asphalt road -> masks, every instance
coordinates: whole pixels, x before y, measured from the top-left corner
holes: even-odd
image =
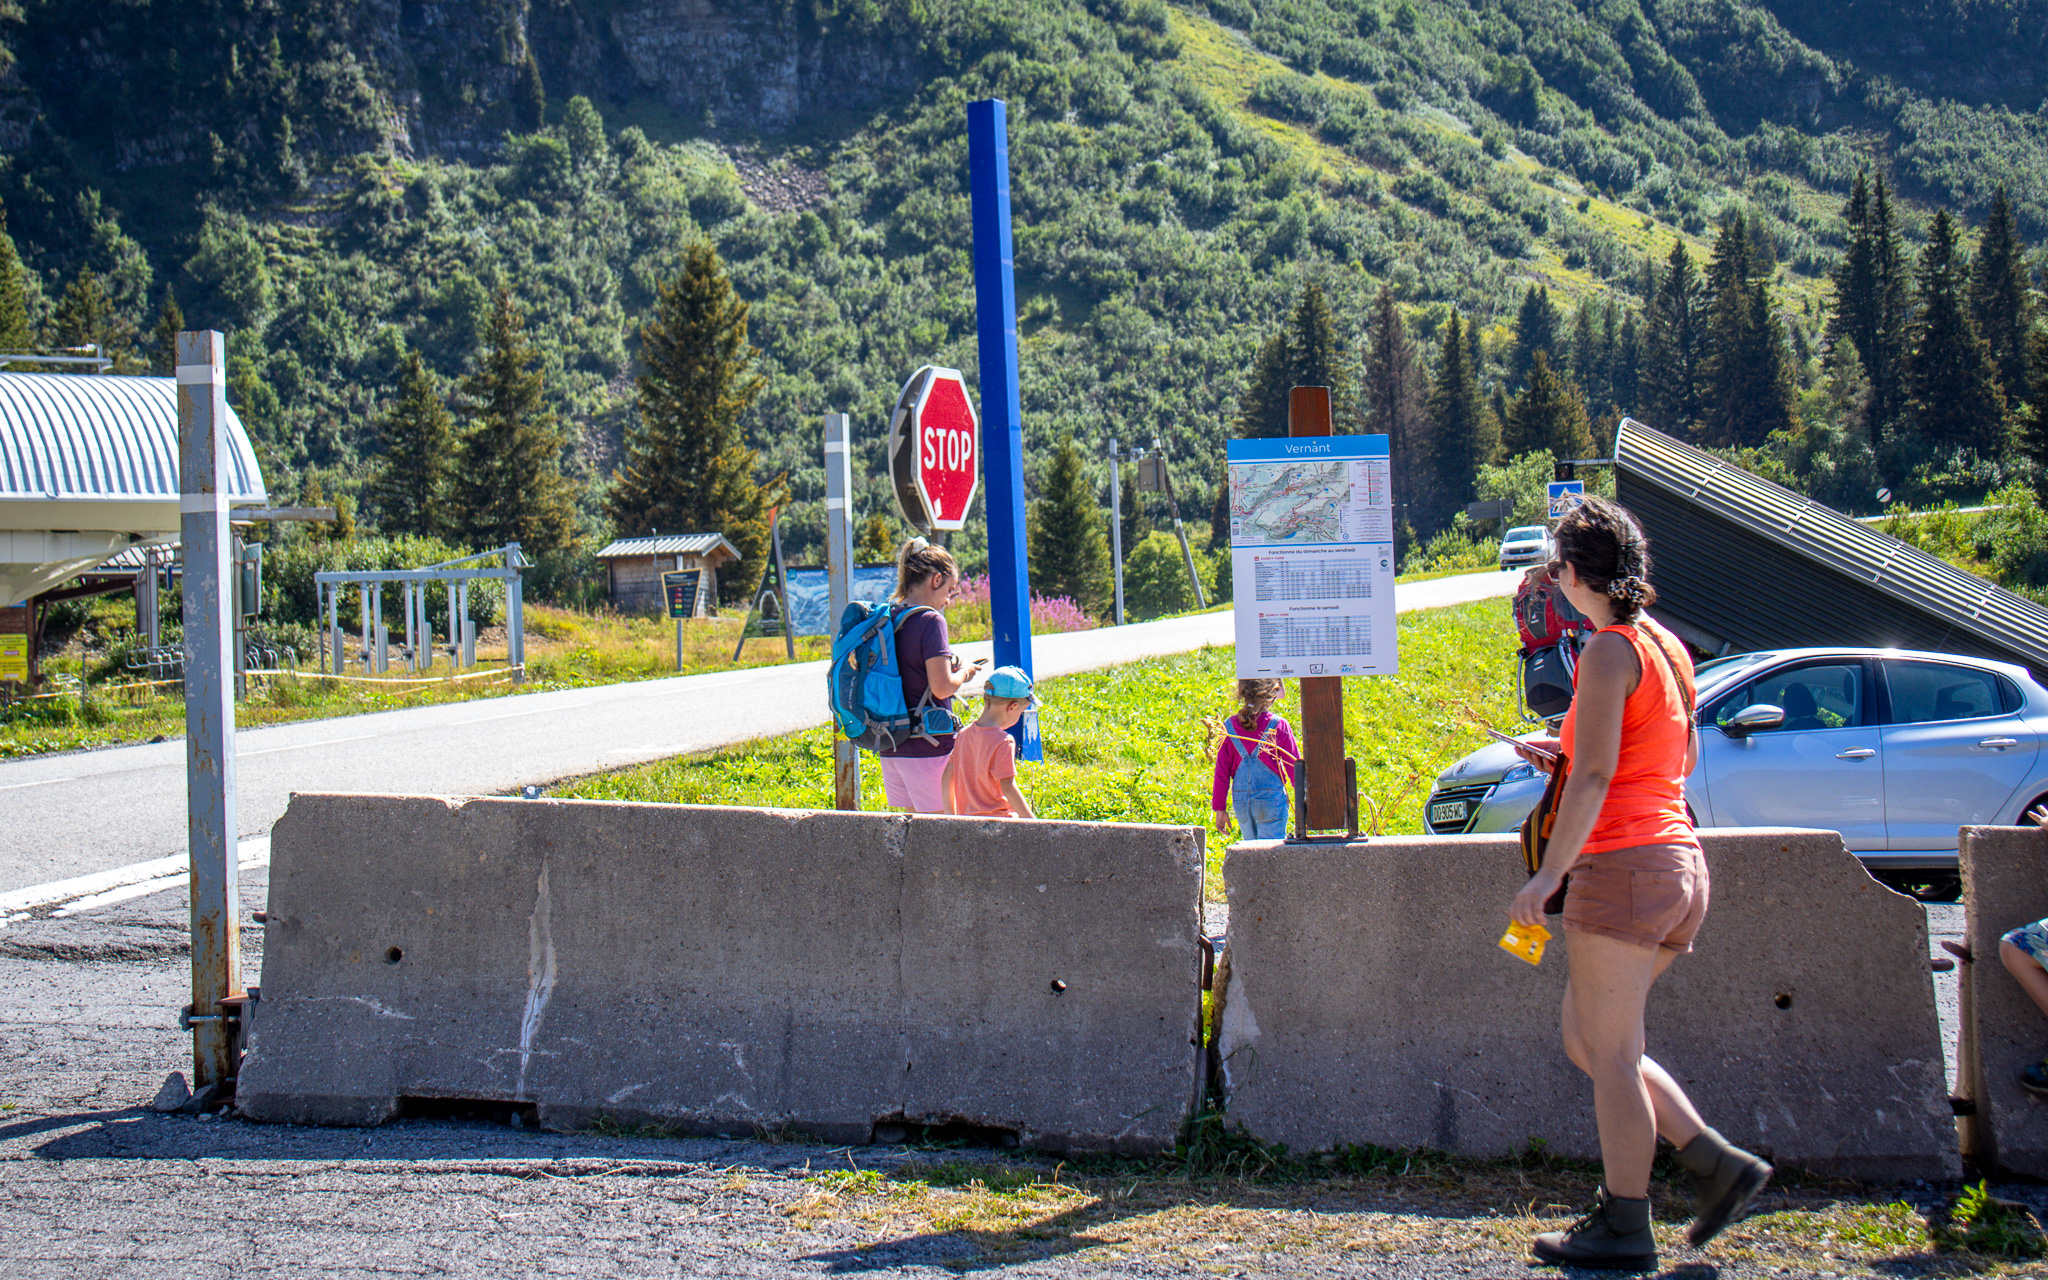
[[[421,794],[489,794],[824,724],[823,662],[810,662],[409,709],[255,729],[237,735],[239,832],[261,836],[282,815],[293,791],[348,791]],[[185,743],[174,741],[0,762],[0,895],[166,857],[185,847]],[[1039,677],[1055,676],[1233,641],[1228,612],[1034,638],[1034,666]],[[1494,571],[1399,586],[1397,609],[1430,608],[1511,594],[1520,575]],[[968,657],[989,655],[990,644],[958,645]]]

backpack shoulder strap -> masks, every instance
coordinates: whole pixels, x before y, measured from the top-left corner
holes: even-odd
[[[1644,629],[1651,645],[1663,659],[1673,678],[1674,685],[1679,691],[1686,710],[1688,722],[1694,714],[1694,704],[1695,692],[1687,687],[1676,671],[1675,662],[1660,638],[1655,633]]]

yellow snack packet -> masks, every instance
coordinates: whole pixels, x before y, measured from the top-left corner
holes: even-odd
[[[1498,943],[1501,948],[1533,965],[1539,965],[1543,957],[1546,943],[1553,935],[1542,925],[1527,927],[1512,921]]]

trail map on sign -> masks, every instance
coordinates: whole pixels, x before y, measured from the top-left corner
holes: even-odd
[[[1397,669],[1393,601],[1392,509],[1387,439],[1376,436],[1231,441],[1228,452],[1238,675],[1246,678],[1393,673]]]

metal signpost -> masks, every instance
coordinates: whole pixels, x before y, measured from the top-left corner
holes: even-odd
[[[701,587],[702,570],[665,571],[660,577],[669,615],[675,622],[675,663],[677,672],[683,672],[685,665],[685,620],[695,616],[697,597]]]
[[[1238,676],[1242,678],[1301,677],[1305,815],[1298,834],[1343,826],[1351,797],[1343,755],[1342,675],[1393,674],[1398,668],[1394,614],[1392,522],[1388,444],[1386,436],[1332,438],[1329,388],[1296,387],[1290,397],[1290,438],[1228,442],[1231,536]]]
[[[239,948],[238,826],[233,689],[235,620],[230,582],[231,537],[229,533],[223,336],[217,331],[187,331],[176,336],[180,445],[181,536],[184,562],[183,633],[188,785],[192,1002],[181,1021],[194,1035],[194,1090],[223,1086],[236,1074],[235,1038],[230,1022],[242,996]]]
[[[969,162],[980,387],[982,393],[981,454],[985,479],[991,620],[995,666],[1017,666],[1028,674],[1033,673],[1022,453],[1021,406],[1005,103],[992,99],[968,104]],[[1042,760],[1037,714],[1030,711],[1013,731],[1021,760]]]
[[[1121,528],[1120,465],[1121,457],[1114,437],[1108,439],[1107,446],[1110,468],[1111,531],[1114,587],[1114,624],[1120,626],[1125,624],[1124,557]]]
[[[834,633],[852,597],[854,530],[852,504],[851,447],[850,418],[842,413],[827,413],[824,418],[824,454],[826,497],[826,563],[829,607],[827,623]],[[840,733],[834,733],[834,806],[838,810],[855,811],[860,807],[861,768],[858,749]]]

